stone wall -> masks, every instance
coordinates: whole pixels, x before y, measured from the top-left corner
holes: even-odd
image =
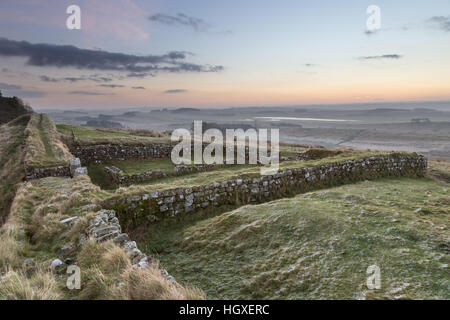
[[[208,164],[204,164],[200,165],[177,165],[174,169],[174,175],[181,175],[199,172],[202,172],[214,170],[221,167],[223,167],[226,165]]]
[[[415,154],[408,155],[404,154],[393,153],[388,155],[374,156],[366,158],[331,163],[309,168],[303,168],[287,169],[273,175],[242,179],[238,178],[231,180],[213,183],[206,185],[189,188],[180,188],[149,193],[121,196],[105,200],[102,206],[106,208],[115,209],[121,221],[131,228],[146,222],[153,222],[166,217],[172,217],[212,207],[218,207],[222,205],[242,205],[250,203],[258,203],[280,198],[286,195],[304,192],[328,186],[375,178],[395,176],[423,176],[426,170],[427,162],[425,157]]]
[[[30,180],[39,179],[47,177],[71,177],[71,172],[69,167],[67,166],[57,166],[59,167],[39,168],[25,168],[26,176],[26,180]]]
[[[36,168],[31,168],[25,167],[26,180],[32,180],[44,178],[49,177],[74,177],[80,175],[87,175],[88,173],[86,167],[81,167],[79,158],[73,158],[69,160],[69,166],[64,166]]]
[[[151,144],[143,146],[119,145],[106,144],[104,145],[78,146],[73,147],[71,151],[74,156],[80,158],[82,164],[85,165],[93,163],[101,163],[115,160],[136,159],[170,158],[173,146],[169,144]]]
[[[80,245],[84,244],[88,238],[92,238],[97,242],[102,242],[111,240],[122,248],[134,267],[142,269],[148,268],[153,264],[159,265],[159,261],[154,257],[144,254],[138,249],[135,241],[131,241],[128,234],[122,232],[119,220],[113,210],[101,210],[95,213],[97,214],[89,221],[89,225],[85,231],[80,237]],[[175,282],[175,279],[167,273],[166,269],[160,269],[161,275],[167,279],[168,281]]]
[[[119,145],[107,144],[83,146],[71,146],[71,153],[76,157],[80,158],[82,164],[85,165],[93,163],[102,163],[116,160],[137,159],[158,159],[165,158],[170,159],[172,150],[175,145],[167,144],[156,144],[140,145]],[[247,145],[243,152],[243,156],[247,164],[249,160],[249,149]],[[234,159],[236,160],[238,156],[238,152],[235,148]],[[226,154],[226,146],[224,146],[223,152],[224,158]],[[191,150],[191,154],[193,155],[195,151]],[[203,144],[203,148],[207,147]]]
[[[133,174],[126,174],[120,169],[116,167],[112,166],[105,166],[104,169],[108,176],[114,184],[119,185],[129,185],[142,182],[146,182],[166,177],[167,175],[163,171],[159,170],[150,171],[141,173]]]

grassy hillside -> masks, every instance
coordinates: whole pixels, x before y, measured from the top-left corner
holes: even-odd
[[[306,194],[261,205],[247,206],[219,215],[212,214],[208,217],[198,218],[191,217],[182,222],[161,224],[152,229],[147,229],[139,244],[158,254],[169,272],[186,284],[199,285],[207,294],[208,298],[257,299],[395,299],[407,298],[420,299],[450,298],[450,272],[448,267],[450,249],[448,184],[427,178],[419,179],[399,178],[364,182]],[[381,268],[382,289],[370,292],[365,285],[367,267],[374,264]]]
[[[15,120],[0,126],[0,224],[1,226],[7,216],[16,191],[16,186],[24,177],[24,170],[23,165],[24,157],[25,129],[30,118],[30,115],[23,115]]]

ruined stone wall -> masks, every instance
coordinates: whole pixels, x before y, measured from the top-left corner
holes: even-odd
[[[39,168],[25,168],[26,176],[26,180],[30,180],[39,179],[47,177],[71,177],[70,167],[66,166],[57,166],[59,167]]]
[[[166,158],[170,158],[173,146],[169,144],[151,144],[143,146],[121,145],[116,145],[106,144],[104,145],[78,146],[72,148],[71,153],[80,159],[83,165],[94,163],[100,163],[114,160],[137,159],[147,159]]]
[[[138,183],[147,182],[167,177],[168,175],[161,170],[156,170],[133,174],[126,174],[120,169],[114,166],[105,166],[103,169],[113,184],[121,186],[124,185],[129,185]],[[177,176],[199,172],[214,170],[221,167],[223,167],[226,165],[206,164],[201,165],[179,165],[174,168],[173,175]]]
[[[159,170],[149,171],[141,173],[133,174],[126,174],[120,169],[116,167],[112,166],[106,166],[104,169],[108,176],[114,184],[119,185],[129,185],[137,183],[152,181],[154,180],[163,178],[167,176],[163,171]]]
[[[82,164],[85,165],[93,163],[100,163],[117,160],[136,159],[158,159],[165,158],[170,159],[172,150],[175,145],[167,144],[158,144],[141,145],[117,145],[107,144],[83,146],[75,146],[71,147],[71,153],[76,157],[80,158]],[[243,156],[247,164],[249,160],[249,149],[247,145],[243,151]],[[238,150],[235,150],[234,155],[235,162],[238,157]],[[226,154],[226,146],[224,146],[223,152],[224,158]],[[191,154],[194,155],[194,150],[191,150]],[[207,146],[203,145],[203,149]]]
[[[280,198],[286,195],[304,192],[322,187],[341,184],[368,179],[395,176],[421,176],[425,174],[427,163],[426,157],[414,154],[409,155],[392,153],[392,154],[331,163],[309,168],[303,168],[287,169],[273,175],[242,179],[238,178],[220,182],[214,182],[208,185],[198,186],[190,188],[180,188],[155,192],[117,197],[103,201],[103,207],[115,209],[123,223],[126,223],[127,227],[133,227],[143,223],[156,221],[166,217],[172,217],[212,207],[218,207],[222,205],[241,205],[251,203],[258,203]]]
[[[226,166],[227,165],[213,164],[204,164],[200,165],[177,165],[174,169],[174,175],[181,175],[193,173],[209,171],[214,170],[218,168]]]

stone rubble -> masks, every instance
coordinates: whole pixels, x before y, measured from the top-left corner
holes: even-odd
[[[94,218],[90,220],[89,225],[85,231],[86,233],[85,238],[83,243],[87,241],[87,236],[98,242],[102,242],[110,240],[121,246],[127,256],[130,260],[133,266],[137,268],[144,269],[157,262],[157,260],[141,252],[137,247],[136,242],[130,240],[128,234],[121,232],[121,227],[118,218],[117,218],[114,210],[107,210],[103,209],[98,211]],[[166,270],[161,269],[161,273],[168,281],[175,281],[174,278],[169,275]]]

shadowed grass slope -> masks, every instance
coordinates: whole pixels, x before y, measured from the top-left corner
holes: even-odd
[[[27,124],[30,119],[30,115],[24,115],[6,124],[0,126],[0,226],[1,226],[9,214],[9,210],[15,194],[17,185],[24,177],[24,170],[23,166],[24,154],[25,130]]]

